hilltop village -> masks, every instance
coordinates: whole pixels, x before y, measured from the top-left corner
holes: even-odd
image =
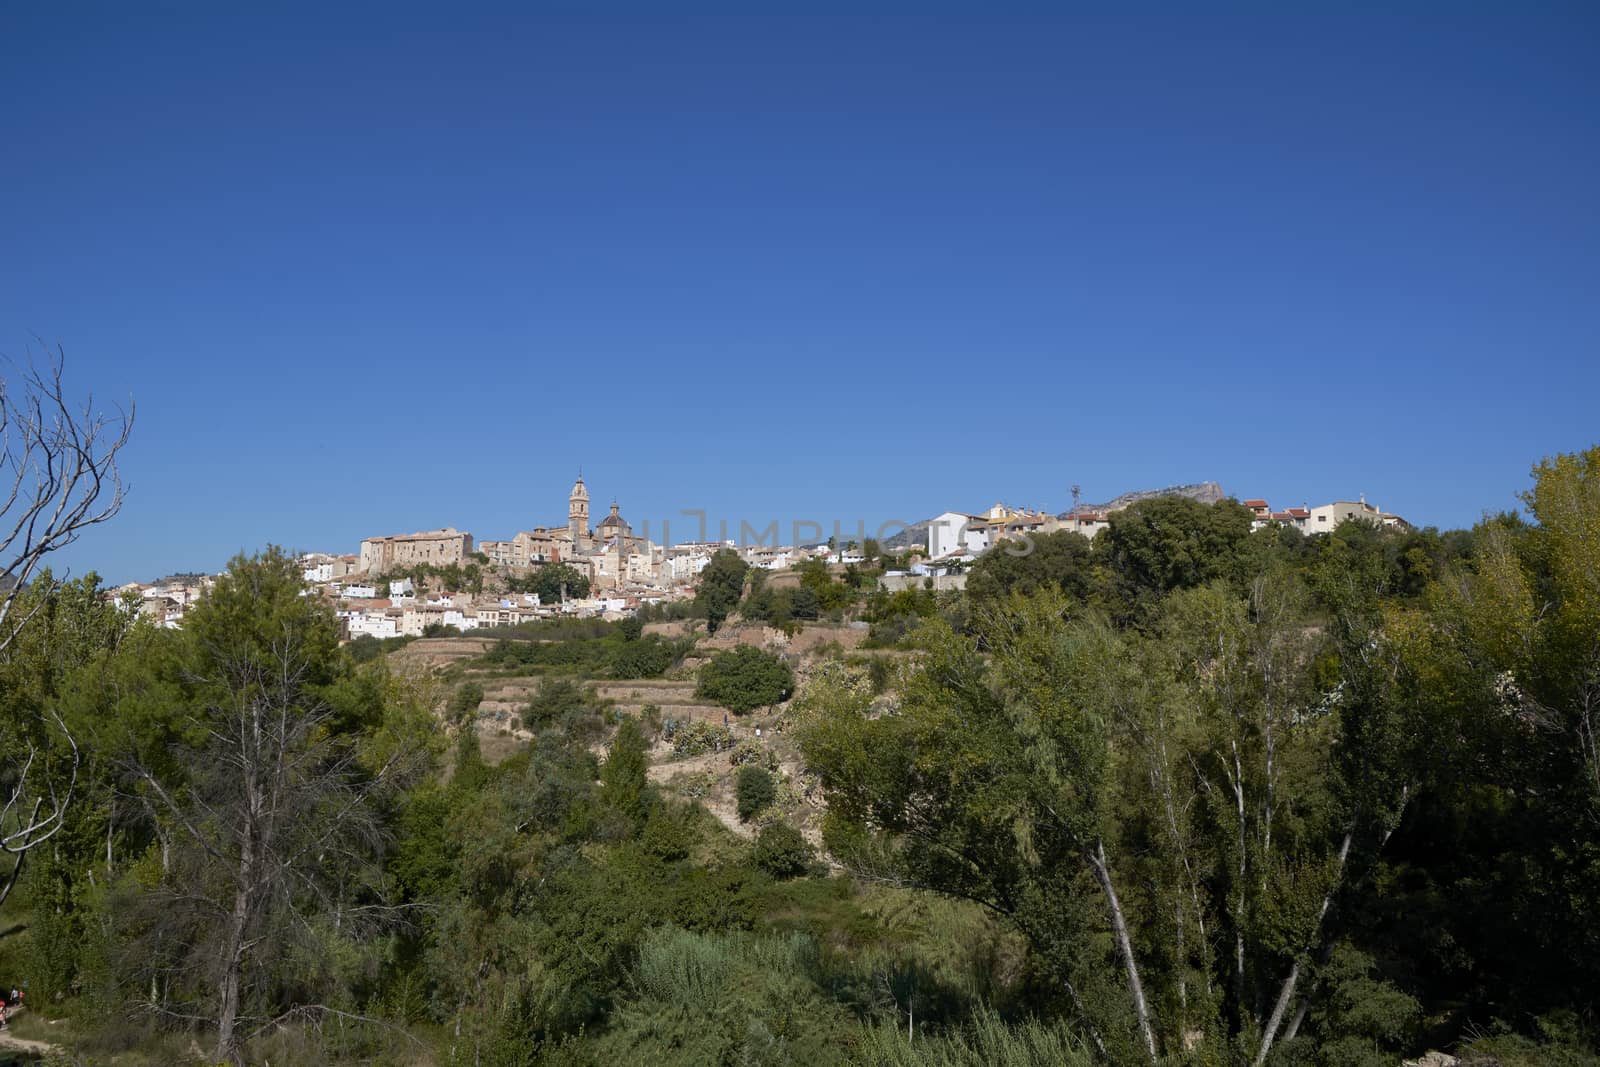
[[[633,529],[615,500],[597,524],[591,524],[591,493],[580,475],[569,492],[566,525],[535,526],[503,540],[479,540],[455,527],[365,538],[351,554],[312,552],[300,556],[308,591],[332,601],[347,640],[365,636],[383,639],[514,626],[556,617],[618,619],[634,615],[643,607],[693,598],[700,575],[719,551],[733,551],[749,566],[775,573],[816,561],[836,570],[880,563],[879,587],[891,591],[916,587],[962,589],[968,568],[991,549],[1007,544],[1016,548],[1033,537],[1069,530],[1091,539],[1108,527],[1111,515],[1135,502],[1157,496],[1185,496],[1211,503],[1225,497],[1215,482],[1126,494],[1105,505],[1076,506],[1060,514],[996,503],[982,512],[946,511],[879,545],[868,540],[792,545],[716,540],[659,544]],[[1411,523],[1362,499],[1275,509],[1262,498],[1241,501],[1253,513],[1252,528],[1276,526],[1304,533],[1328,532],[1347,520],[1410,529]],[[161,624],[175,627],[212,582],[208,575],[183,573],[152,583],[131,582],[111,592]]]

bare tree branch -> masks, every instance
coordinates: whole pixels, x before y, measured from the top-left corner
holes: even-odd
[[[68,400],[63,382],[64,350],[58,345],[42,367],[31,364],[16,377],[0,379],[0,576],[9,584],[0,594],[0,653],[5,650],[22,627],[7,624],[14,602],[48,555],[74,542],[85,530],[114,518],[124,502],[124,488],[118,469],[118,456],[129,439],[134,421],[134,407],[112,417],[94,410],[92,395],[77,406]]]
[[[41,368],[33,363],[13,377],[0,377],[0,657],[49,603],[49,588],[22,611],[13,611],[48,555],[74,542],[82,532],[117,515],[124,498],[116,460],[134,425],[132,408],[114,418],[94,412],[92,396],[77,407],[68,400],[63,384],[64,352],[58,347]],[[77,781],[82,755],[62,720],[53,713],[43,728],[64,738],[71,751],[65,771],[45,759],[44,741],[29,739],[19,751],[20,767],[6,767],[7,791],[0,803],[0,852],[16,857],[8,873],[0,877],[0,904],[4,903],[20,875],[27,852],[51,839],[62,827]]]

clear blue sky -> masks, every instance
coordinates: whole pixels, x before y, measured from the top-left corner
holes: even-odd
[[[1454,526],[1511,505],[1540,456],[1600,443],[1600,9],[1589,3],[945,6],[768,18],[682,5],[554,7],[60,3],[0,8],[0,351],[20,358],[35,334],[65,343],[75,387],[139,405],[125,513],[65,556],[116,581],[221,565],[233,551],[267,544],[353,552],[362,536],[453,524],[485,539],[565,518],[565,495],[580,464],[601,512],[614,495],[635,525],[699,507],[732,521],[910,519],[999,501],[1064,509],[1074,482],[1091,501],[1136,488],[1207,479],[1281,506],[1366,495],[1420,523]]]

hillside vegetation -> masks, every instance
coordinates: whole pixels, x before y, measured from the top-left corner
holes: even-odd
[[[384,647],[340,645],[335,621],[277,549],[238,559],[177,632],[140,623],[100,596],[95,579],[34,582],[8,618],[0,678],[6,768],[26,767],[30,795],[71,799],[46,844],[0,862],[0,980],[28,988],[21,1036],[48,1041],[59,1064],[684,1064],[1394,1066],[1434,1048],[1479,1065],[1600,1064],[1600,467],[1600,449],[1539,464],[1522,514],[1498,514],[1469,531],[1392,531],[1351,523],[1318,537],[1252,526],[1237,503],[1164,498],[1133,503],[1092,543],[1072,533],[1041,537],[1027,556],[995,551],[975,565],[965,593],[875,592],[875,565],[755,575],[730,553],[709,568],[691,619],[550,624]],[[4,832],[30,818],[13,787]]]

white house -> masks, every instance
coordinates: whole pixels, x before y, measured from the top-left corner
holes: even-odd
[[[710,554],[694,553],[683,553],[673,552],[667,560],[669,577],[674,581],[686,581],[696,576],[708,566],[711,558]]]
[[[380,639],[385,639],[400,636],[399,619],[395,616],[372,612],[365,612],[358,614],[352,614],[349,618],[349,634],[352,639],[364,635]]]
[[[954,553],[968,552],[978,554],[990,548],[990,534],[986,520],[982,517],[965,513],[947,512],[930,521],[928,529],[928,556],[935,559]]]

